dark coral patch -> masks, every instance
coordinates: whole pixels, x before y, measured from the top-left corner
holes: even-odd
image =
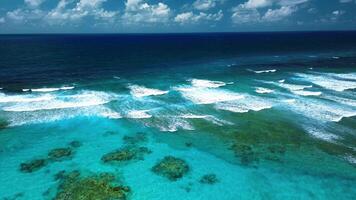
[[[125,162],[133,160],[143,160],[144,156],[147,154],[152,153],[150,152],[152,151],[145,147],[128,146],[124,146],[126,147],[121,148],[109,153],[105,154],[101,159],[104,163],[115,162]]]
[[[80,142],[75,140],[75,141],[70,142],[69,145],[70,147],[74,148],[78,148],[83,144]]]
[[[187,163],[182,159],[171,156],[166,156],[161,160],[154,166],[152,167],[152,171],[157,174],[167,178],[172,181],[176,181],[176,180],[181,178],[186,174],[189,172],[189,167]]]
[[[60,148],[52,149],[48,154],[48,159],[52,160],[53,161],[60,161],[64,159],[68,158],[72,156],[73,152],[72,148],[68,147],[69,148]]]
[[[126,200],[130,192],[130,187],[122,185],[116,183],[116,179],[114,175],[109,173],[102,173],[97,175],[89,176],[82,176],[79,171],[74,171],[69,173],[63,172],[57,174],[56,178],[60,180],[58,191],[54,199],[57,200],[108,200],[112,199],[119,200]]]
[[[47,164],[47,160],[45,159],[35,159],[28,162],[25,162],[20,164],[20,171],[24,172],[25,173],[31,173],[36,171],[46,166]]]
[[[139,132],[132,136],[129,136],[127,135],[123,137],[123,141],[127,144],[132,145],[138,144],[144,142],[148,141],[147,140],[146,134],[141,132]]]
[[[244,144],[235,144],[231,146],[231,151],[232,149],[235,155],[235,156],[239,158],[241,164],[246,166],[257,163],[259,160],[258,154],[251,146]]]
[[[207,174],[203,176],[202,176],[199,182],[203,184],[209,184],[211,185],[217,183],[219,181],[216,175],[214,174]]]

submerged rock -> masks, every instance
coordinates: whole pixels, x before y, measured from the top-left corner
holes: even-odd
[[[2,119],[0,119],[0,130],[5,129],[9,124],[6,120]]]
[[[129,136],[127,135],[123,137],[123,140],[126,144],[133,145],[144,142],[148,141],[147,140],[147,138],[145,133],[139,132],[132,136]]]
[[[235,144],[231,146],[231,148],[233,151],[236,157],[237,157],[240,159],[240,163],[243,165],[250,165],[255,163],[259,161],[259,159],[258,155],[253,149],[251,146],[243,144]]]
[[[203,184],[210,184],[210,185],[214,184],[218,182],[218,179],[216,175],[214,174],[207,174],[203,176],[202,176],[199,182]]]
[[[78,148],[83,144],[79,141],[73,141],[69,143],[69,147],[70,146],[73,148]]]
[[[154,166],[152,167],[152,171],[157,174],[165,177],[172,181],[176,181],[176,180],[181,178],[186,174],[189,172],[189,167],[187,163],[182,159],[171,156],[166,156],[161,160]]]
[[[101,159],[104,163],[115,162],[124,162],[134,160],[143,160],[144,156],[147,154],[152,153],[150,152],[152,151],[145,147],[127,146],[124,147],[109,153],[105,154]]]
[[[113,174],[107,173],[102,173],[97,175],[89,176],[82,176],[79,171],[75,171],[68,173],[63,171],[55,177],[60,180],[58,191],[54,199],[57,200],[120,200],[126,200],[130,192],[130,187],[122,185],[116,183],[116,178]]]
[[[25,173],[31,173],[40,169],[47,165],[47,160],[45,159],[34,159],[36,160],[32,160],[28,162],[22,163],[20,165],[20,171],[24,172]]]
[[[71,157],[73,153],[72,148],[68,147],[69,148],[58,148],[51,150],[48,154],[48,159],[52,160],[53,161],[60,161],[66,158],[67,158]]]

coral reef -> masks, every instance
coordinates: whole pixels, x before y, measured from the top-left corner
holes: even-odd
[[[126,200],[130,192],[130,187],[118,184],[114,175],[109,173],[102,173],[97,175],[87,176],[82,176],[79,171],[75,171],[67,173],[63,171],[56,175],[56,179],[60,180],[58,191],[54,199],[57,200],[115,200]]]
[[[60,148],[52,149],[48,154],[48,159],[54,161],[60,161],[67,158],[72,156],[73,152],[72,148],[70,147],[66,147],[68,148]]]
[[[203,175],[200,180],[199,182],[203,184],[209,184],[211,185],[217,183],[219,181],[216,175],[214,174],[205,174],[207,175]]]
[[[22,163],[20,165],[20,171],[24,172],[25,173],[31,173],[36,171],[42,168],[48,164],[46,163],[48,163],[46,159],[35,159],[28,162]]]
[[[126,146],[106,154],[100,159],[105,163],[118,162],[125,162],[133,160],[143,160],[144,156],[147,154],[152,153],[150,152],[152,151],[145,147],[127,146]]]
[[[127,135],[123,137],[123,140],[126,144],[131,145],[140,144],[138,143],[146,142],[147,140],[146,134],[141,132],[139,132],[132,136],[129,136]]]
[[[78,148],[83,144],[79,141],[73,140],[75,141],[70,142],[69,145],[70,147],[74,148]]]
[[[152,171],[157,174],[167,178],[172,181],[175,181],[181,178],[186,174],[189,172],[189,167],[187,163],[182,159],[171,156],[166,156],[161,160],[154,166],[152,167]]]

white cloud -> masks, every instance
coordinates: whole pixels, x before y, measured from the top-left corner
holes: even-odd
[[[18,9],[11,11],[7,12],[6,17],[8,19],[17,23],[19,23],[26,22],[24,23],[35,21],[33,20],[38,20],[42,19],[45,14],[42,10],[36,9]]]
[[[198,10],[208,10],[216,6],[216,1],[218,0],[196,0],[193,4],[194,8]]]
[[[231,17],[232,21],[237,24],[250,23],[250,22],[254,23],[263,22],[274,22],[282,20],[286,18],[298,10],[298,5],[308,2],[310,0],[249,0],[244,3],[240,4],[232,9],[233,13]],[[264,13],[263,12],[266,8],[274,6],[270,8]]]
[[[192,24],[197,23],[201,21],[218,21],[222,19],[223,15],[223,13],[221,9],[218,13],[213,14],[209,14],[202,12],[198,13],[200,14],[195,14],[192,12],[187,12],[179,14],[174,18],[174,21],[181,24],[187,24],[191,23]]]
[[[123,23],[128,24],[149,23],[160,23],[167,22],[169,19],[170,13],[171,11],[169,7],[165,4],[160,2],[157,4],[149,4],[144,2],[144,0],[127,0],[124,15],[122,16],[123,22]]]
[[[5,19],[6,18],[2,17],[0,19],[0,24],[5,23]]]
[[[354,0],[340,0],[340,3],[349,3],[353,1]]]
[[[85,17],[92,17],[96,19],[101,20],[112,21],[117,14],[117,12],[113,11],[108,11],[102,8],[102,4],[108,0],[81,0],[76,3],[75,7],[71,8],[67,8],[70,2],[71,1],[65,0],[60,0],[56,7],[50,11],[48,13],[46,17],[47,21],[51,24],[63,24],[69,21],[77,21],[82,19]]]
[[[40,6],[44,1],[45,0],[24,0],[25,4],[30,7],[32,8],[36,8]]]
[[[268,9],[268,10],[262,18],[262,21],[269,21],[269,22],[282,20],[283,19],[289,16],[294,12],[295,12],[295,8],[288,6],[282,6],[281,8],[277,9]]]

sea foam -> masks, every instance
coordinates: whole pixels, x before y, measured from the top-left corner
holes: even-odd
[[[296,75],[300,78],[304,80],[308,81],[327,89],[341,92],[350,89],[355,89],[356,87],[356,81],[343,80],[337,79],[329,75],[325,74],[326,75],[321,75],[307,74],[297,73]]]
[[[191,83],[194,87],[213,88],[217,88],[223,86],[227,85],[226,84],[226,83],[219,81],[215,81],[199,79],[193,79],[192,78]]]
[[[157,89],[145,88],[147,87],[136,85],[130,85],[129,87],[131,95],[135,97],[140,98],[144,97],[149,96],[163,95],[168,93],[168,91],[164,91]]]

